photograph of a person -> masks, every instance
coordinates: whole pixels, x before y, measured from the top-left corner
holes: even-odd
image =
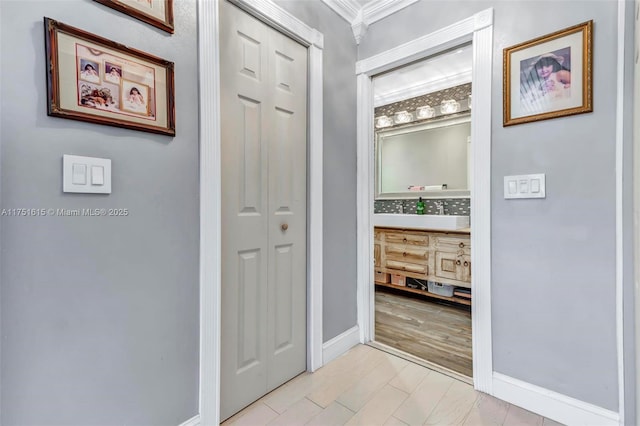
[[[93,85],[83,82],[79,82],[79,98],[78,103],[80,106],[105,110],[115,111],[118,107],[117,93],[115,98],[113,92],[108,88]]]
[[[93,61],[83,58],[79,58],[79,79],[93,83],[100,83],[101,81],[99,73],[99,66],[97,62]]]
[[[503,122],[504,126],[560,117],[588,112],[592,112],[592,77],[591,73],[592,51],[592,21],[589,21],[504,49],[504,115]]]
[[[571,80],[570,61],[571,51],[570,46],[562,49],[540,55],[536,57],[521,61],[520,68],[522,71],[520,78],[520,91],[521,101],[524,105],[533,104],[535,110],[535,105],[541,103],[552,103],[557,100],[571,97]]]
[[[105,61],[105,75],[104,77],[105,81],[116,84],[120,84],[120,80],[122,76],[122,66],[112,63]]]
[[[149,89],[146,85],[131,81],[123,80],[121,96],[122,104],[122,109],[126,111],[147,116],[149,113]]]

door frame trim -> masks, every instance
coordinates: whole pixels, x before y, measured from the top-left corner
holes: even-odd
[[[626,172],[624,156],[624,142],[625,112],[624,95],[626,91],[625,82],[625,37],[627,32],[626,21],[626,0],[617,0],[617,26],[618,30],[617,39],[616,102],[615,158],[616,199],[615,204],[616,229],[615,250],[615,289],[616,311],[616,347],[617,355],[618,405],[619,425],[627,424],[626,411],[626,386],[625,357],[625,334],[624,289],[625,279],[624,264],[626,255],[624,237],[627,224],[624,219],[624,197],[625,185],[623,181]],[[630,224],[633,230],[633,218]]]
[[[358,259],[357,276],[358,323],[361,331],[360,339],[364,344],[374,337],[373,244],[374,159],[373,89],[372,77],[377,74],[398,67],[470,41],[473,49],[472,89],[472,144],[471,227],[472,267],[474,302],[472,308],[472,337],[474,389],[491,394],[493,381],[491,312],[491,98],[493,43],[493,9],[489,8],[454,24],[371,57],[356,62],[357,86],[357,222]]]
[[[633,131],[633,156],[632,171],[633,177],[632,181],[633,189],[633,249],[634,255],[633,281],[635,296],[634,300],[635,320],[635,380],[631,378],[635,385],[635,420],[637,424],[640,418],[640,117],[640,73],[640,62],[636,55],[640,50],[640,0],[635,0],[634,4],[635,20],[634,34],[635,48],[634,54],[633,93],[632,119]]]
[[[200,96],[200,331],[199,413],[200,425],[220,424],[220,374],[221,298],[221,183],[220,96],[219,19],[218,8],[220,0],[198,0],[198,49]],[[232,3],[308,48],[309,71],[308,92],[308,103],[307,238],[307,371],[313,371],[322,366],[323,282],[323,161],[323,101],[322,94],[323,72],[323,34],[302,22],[270,0],[228,0]]]

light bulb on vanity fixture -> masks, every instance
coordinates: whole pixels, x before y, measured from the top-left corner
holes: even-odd
[[[456,101],[453,99],[449,99],[451,100],[443,100],[440,107],[442,114],[449,114],[454,113],[458,111],[460,107],[460,104]]]
[[[472,107],[472,96],[473,95],[469,94],[468,99],[468,108],[471,109]]]
[[[382,128],[389,127],[393,125],[393,122],[391,118],[385,115],[384,115],[377,117],[375,120],[375,127],[378,128]]]
[[[408,123],[414,120],[412,114],[406,111],[401,111],[394,114],[394,122],[397,124],[401,124]]]
[[[416,118],[419,119],[424,119],[431,118],[435,116],[435,109],[432,107],[428,105],[424,106],[423,106],[416,109]]]

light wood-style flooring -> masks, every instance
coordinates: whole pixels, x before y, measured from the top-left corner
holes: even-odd
[[[351,425],[373,426],[396,425],[459,425],[476,426],[487,425],[524,426],[529,425],[554,426],[558,423],[474,390],[472,386],[369,346],[358,345],[340,357],[313,373],[304,373],[264,397],[223,423],[224,426],[237,425],[255,426],[268,425],[315,425],[328,426]]]
[[[376,290],[375,297],[375,341],[379,342],[384,344],[459,373],[465,376],[472,377],[472,348],[471,313],[468,308],[447,305],[419,298],[409,297],[396,293]]]

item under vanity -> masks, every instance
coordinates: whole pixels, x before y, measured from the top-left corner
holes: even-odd
[[[471,305],[471,257],[470,231],[466,229],[453,231],[421,230],[411,229],[374,227],[374,264],[376,285],[394,288],[411,293],[424,295],[465,305]]]

